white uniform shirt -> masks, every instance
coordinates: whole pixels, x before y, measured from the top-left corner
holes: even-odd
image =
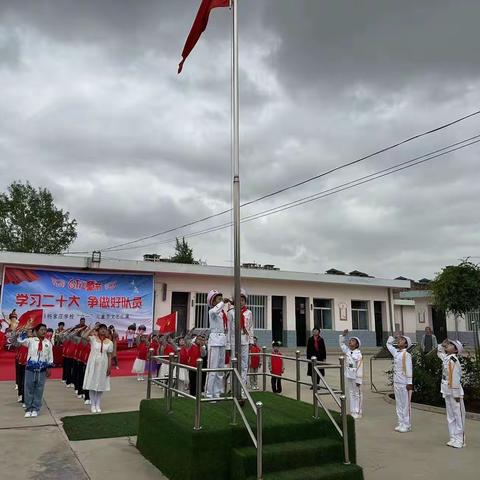
[[[352,351],[345,343],[345,339],[343,335],[339,335],[339,341],[340,347],[346,358],[345,367],[345,374],[346,378],[353,379],[358,384],[362,384],[363,380],[363,359],[361,351],[358,348]]]
[[[394,383],[407,385],[413,383],[413,373],[412,358],[410,353],[405,349],[399,350],[393,346],[394,337],[390,336],[387,341],[387,347],[393,357],[394,369]]]
[[[249,345],[254,343],[254,336],[253,313],[247,308],[242,314],[244,319],[244,323],[245,331],[242,330],[241,335],[241,345]],[[228,337],[229,337],[228,344],[233,350],[235,346],[235,312],[234,307],[228,311],[229,326]]]
[[[208,340],[208,346],[226,346],[227,341],[228,324],[226,329],[225,327],[224,320],[224,314],[223,310],[224,306],[223,300],[214,307],[209,310],[209,326],[210,332]]]
[[[462,373],[462,368],[459,360],[456,354],[447,354],[442,345],[438,345],[437,350],[437,356],[442,360],[443,366],[442,372],[441,391],[442,395],[452,395],[456,398],[463,397],[464,393],[461,383]]]
[[[40,339],[37,337],[27,337],[22,339],[18,339],[17,342],[28,347],[27,368],[29,367],[35,369],[45,369],[53,365],[53,350],[51,342],[45,338],[42,341],[42,350],[38,350]]]

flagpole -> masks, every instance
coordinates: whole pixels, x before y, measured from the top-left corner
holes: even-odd
[[[238,22],[238,0],[232,0],[233,19],[232,38],[232,94],[233,98],[232,102],[233,146],[233,201],[234,223],[234,268],[235,334],[235,356],[240,360],[241,344],[241,333],[240,328],[241,310],[240,306],[241,286],[240,236],[240,171],[239,148],[239,73]],[[239,398],[241,398],[241,390],[237,388]]]

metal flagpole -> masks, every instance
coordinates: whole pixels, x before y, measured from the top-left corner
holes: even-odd
[[[232,37],[232,85],[233,89],[232,93],[233,99],[232,103],[233,143],[233,201],[234,223],[234,268],[235,334],[235,356],[240,360],[241,344],[240,319],[241,311],[240,305],[241,285],[240,240],[240,172],[239,149],[239,60],[238,37],[238,0],[232,0],[233,20]],[[241,388],[236,389],[238,398],[241,399]]]

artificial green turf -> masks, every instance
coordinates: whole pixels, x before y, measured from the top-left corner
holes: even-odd
[[[239,417],[237,426],[231,426],[232,403],[202,404],[201,431],[193,431],[194,413],[194,402],[184,399],[173,399],[173,411],[169,416],[166,412],[164,399],[142,400],[140,410],[140,421],[137,445],[142,454],[172,480],[219,480],[223,479],[244,480],[256,469],[254,450],[247,432]],[[265,465],[270,470],[274,471],[277,463],[282,468],[295,468],[310,464],[341,464],[342,446],[341,439],[325,414],[321,413],[319,420],[312,419],[312,405],[269,393],[260,392],[253,395],[255,401],[262,401],[264,405],[263,435],[265,447]],[[355,462],[355,436],[353,419],[349,417],[350,445],[350,457]],[[325,453],[316,455],[308,441],[314,442],[319,439],[330,440],[330,444],[324,444]],[[243,410],[255,432],[254,414],[248,405]],[[349,478],[362,478],[358,475]],[[334,414],[338,421],[340,415]]]
[[[69,416],[62,418],[63,427],[70,441],[73,441],[132,436],[136,436],[138,432],[139,416],[139,411],[131,411],[129,412],[112,413],[96,415]]]

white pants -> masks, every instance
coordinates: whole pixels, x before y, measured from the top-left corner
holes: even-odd
[[[394,383],[394,389],[396,404],[396,411],[398,419],[398,426],[410,429],[411,427],[411,393],[406,389],[407,385],[405,384]]]
[[[240,358],[238,358],[238,366],[242,381],[246,386],[247,384],[249,361],[249,345],[243,345],[242,343],[240,353]],[[237,355],[234,347],[232,350],[232,359]]]
[[[206,396],[210,398],[219,397],[224,391],[224,372],[210,372],[207,374],[206,387]],[[208,364],[207,368],[225,368],[225,346],[208,346]]]
[[[460,398],[460,402],[456,402],[456,401],[453,395],[444,395],[446,406],[447,420],[450,439],[462,444],[466,443],[465,442],[464,432],[465,418],[465,411],[464,402],[463,398]]]
[[[361,389],[361,385],[357,386],[355,379],[346,378],[346,384],[348,392],[349,404],[350,410],[350,414],[362,415],[363,403],[363,394]]]

